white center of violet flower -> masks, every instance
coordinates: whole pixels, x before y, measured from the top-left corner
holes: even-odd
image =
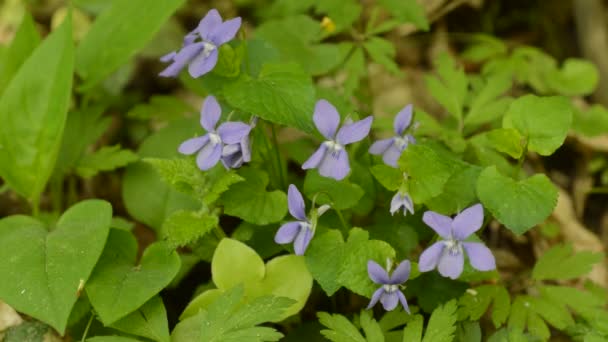
[[[334,141],[328,140],[329,141],[325,141],[324,143],[327,147],[332,155],[336,155],[335,154],[343,149],[344,149],[344,147],[338,143]]]
[[[211,53],[213,51],[218,48],[217,47],[217,46],[211,42],[205,40],[201,43],[203,43],[203,50],[202,52],[205,57],[208,57]]]
[[[216,133],[211,133],[210,132],[209,137],[211,144],[215,146],[216,145],[222,142],[221,137]]]
[[[397,135],[394,139],[394,143],[396,147],[400,150],[402,150],[407,146],[408,142],[405,138],[398,136]]]
[[[386,284],[388,285],[383,285],[383,288],[385,292],[389,293],[396,292],[399,288],[399,286],[397,285],[392,285]]]
[[[451,255],[457,255],[462,253],[463,251],[462,245],[460,241],[452,239],[448,240],[445,240],[444,243],[448,253]]]

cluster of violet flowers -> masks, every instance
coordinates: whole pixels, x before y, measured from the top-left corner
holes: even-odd
[[[484,211],[481,204],[475,204],[451,218],[429,210],[423,214],[423,222],[438,234],[439,238],[419,256],[418,268],[422,273],[437,269],[442,276],[456,280],[462,273],[466,254],[472,267],[480,271],[488,271],[496,268],[495,259],[491,252],[483,243],[470,241],[470,237],[483,226]],[[212,169],[220,160],[226,169],[238,168],[251,160],[250,132],[255,126],[256,118],[249,124],[236,121],[227,121],[217,127],[221,114],[221,108],[214,96],[210,95],[204,101],[201,111],[200,124],[208,133],[187,140],[179,146],[178,151],[186,155],[196,154],[196,164],[202,171]],[[320,175],[340,181],[347,177],[350,172],[350,164],[346,146],[364,139],[369,134],[373,119],[372,115],[356,122],[347,118],[340,127],[340,115],[334,106],[325,100],[319,100],[314,107],[313,120],[318,131],[326,139],[302,166],[304,170],[317,169]],[[172,63],[159,74],[165,77],[176,77],[187,65],[190,76],[197,78],[211,71],[217,63],[219,47],[233,39],[241,26],[241,17],[223,21],[217,10],[212,8],[200,22],[197,28],[185,36],[182,48],[162,57],[160,61]],[[291,184],[288,189],[288,206],[290,214],[295,220],[283,224],[274,236],[277,244],[293,244],[295,255],[303,255],[313,239],[319,217],[330,209],[330,205],[313,206],[307,216],[304,198],[295,185]],[[385,268],[370,259],[366,267],[371,281],[381,286],[373,293],[368,309],[380,302],[386,311],[394,310],[400,302],[406,312],[410,312],[406,299],[402,291],[403,285],[410,277],[411,265],[410,260],[403,260],[392,270],[393,263],[388,259]],[[413,105],[407,105],[394,118],[394,137],[374,142],[369,149],[370,154],[380,155],[385,164],[397,169],[399,158],[408,145],[416,143],[415,139],[408,131],[412,123]],[[393,215],[402,209],[404,215],[414,212],[414,203],[403,186],[391,200],[390,211]]]

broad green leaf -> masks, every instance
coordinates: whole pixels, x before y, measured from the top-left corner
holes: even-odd
[[[358,330],[358,328],[345,317],[338,314],[331,314],[323,312],[318,312],[317,315],[321,324],[322,324],[329,329],[321,330],[321,334],[326,338],[334,342],[367,342],[367,341]]]
[[[479,322],[473,322],[467,321],[465,322],[461,322],[458,326],[457,332],[455,338],[456,341],[469,342],[482,342],[482,333],[481,328]]]
[[[281,256],[271,259],[266,265],[257,253],[248,246],[236,240],[225,238],[220,243],[216,249],[211,264],[211,268],[213,280],[218,289],[204,292],[196,298],[189,304],[181,318],[187,318],[210,305],[221,294],[240,285],[244,287],[247,302],[259,298],[270,295],[278,297],[284,297],[292,299],[293,303],[285,310],[277,321],[281,320],[298,312],[302,309],[310,293],[312,286],[312,278],[306,268],[303,257],[292,255]]]
[[[65,331],[69,316],[83,286],[87,281],[101,254],[108,235],[112,214],[112,209],[109,203],[99,200],[89,200],[74,205],[63,214],[52,231],[42,223],[30,217],[24,216],[11,216],[0,220],[0,278],[12,281],[0,281],[0,298],[14,308],[19,311],[47,323],[61,333]]]
[[[511,100],[510,98],[500,96],[512,87],[512,80],[511,75],[503,73],[491,74],[485,78],[485,84],[475,96],[472,100],[467,113],[464,119],[465,126],[476,126],[493,121],[501,117],[506,111]]]
[[[173,189],[161,179],[159,174],[152,165],[139,161],[128,166],[123,178],[122,189],[122,197],[128,212],[132,217],[158,231],[167,217],[176,210],[199,210],[200,202],[194,197],[179,192]],[[176,121],[144,140],[137,153],[143,158],[149,157],[162,158],[173,158],[178,156],[177,148],[180,143],[191,137],[200,129],[197,120],[181,120]]]
[[[436,272],[424,272],[417,277],[408,281],[405,291],[406,298],[416,297],[418,306],[425,312],[430,313],[443,304],[453,299],[457,299],[462,296],[467,289],[471,287],[469,284],[462,281],[449,279],[441,276]]]
[[[560,94],[568,96],[578,96],[591,94],[595,89],[599,80],[599,75],[598,68],[591,62],[582,59],[570,58],[565,60],[561,69],[555,69],[547,73],[546,77],[546,81],[553,90]]]
[[[404,180],[403,173],[398,169],[388,166],[384,164],[378,164],[371,167],[370,170],[373,175],[377,181],[381,184],[387,189],[391,191],[396,191],[400,187]]]
[[[368,310],[362,310],[360,314],[360,324],[365,334],[367,342],[384,342],[385,340],[384,336],[379,324],[373,317]]]
[[[429,23],[426,17],[425,10],[418,0],[380,0],[379,2],[381,6],[385,7],[393,16],[402,21],[414,24],[418,28],[428,32],[429,28]]]
[[[176,119],[182,118],[185,113],[193,113],[195,112],[194,108],[182,100],[174,96],[156,95],[151,97],[147,103],[141,103],[136,105],[127,113],[127,117],[130,118],[140,120],[147,120],[154,119],[166,121]]]
[[[572,129],[577,133],[581,134],[588,137],[593,137],[605,134],[608,132],[608,110],[603,106],[599,104],[595,104],[585,111],[574,107]]]
[[[224,206],[224,210],[225,214],[238,217],[248,222],[259,225],[264,225],[279,222],[285,215],[287,211],[287,197],[285,193],[279,190],[269,192],[265,191],[269,181],[268,175],[262,170],[246,167],[239,170],[239,175],[243,177],[245,181],[233,185],[225,192],[221,196],[220,201]]]
[[[126,333],[144,337],[160,342],[169,342],[170,338],[166,311],[162,300],[159,296],[155,296],[136,311],[123,318],[111,325],[111,327],[118,330]]]
[[[533,269],[532,277],[537,280],[545,280],[549,279],[556,280],[563,280],[577,278],[589,273],[594,265],[604,259],[602,253],[596,253],[589,251],[579,251],[573,254],[572,245],[556,245],[543,253]]]
[[[205,309],[194,316],[185,319],[178,324],[172,334],[171,342],[230,342],[249,341],[253,342],[264,341],[277,341],[284,336],[272,328],[262,327],[256,327],[256,325],[271,321],[277,321],[285,315],[284,311],[293,304],[293,300],[287,298],[271,296],[259,297],[241,305],[245,298],[242,286],[237,286],[221,295]]]
[[[399,161],[399,167],[409,176],[407,181],[409,188],[410,194],[415,203],[425,203],[430,199],[441,194],[444,187],[454,172],[457,171],[460,165],[454,165],[453,161],[447,158],[433,147],[426,144],[420,143],[409,145],[403,153]]]
[[[53,170],[61,144],[71,94],[73,62],[73,51],[70,20],[65,20],[64,24],[45,39],[43,43],[36,48],[19,69],[0,99],[0,171],[0,175],[11,188],[37,205],[38,200]],[[44,72],[40,72],[40,66],[44,64]]]
[[[94,176],[98,173],[104,171],[111,171],[125,166],[133,162],[137,161],[138,157],[135,153],[130,150],[125,149],[121,149],[119,145],[113,146],[105,146],[101,148],[93,153],[85,155],[81,158],[76,166],[76,170],[77,174],[84,178],[89,178]]]
[[[488,167],[482,171],[478,179],[476,188],[478,196],[485,208],[491,212],[496,219],[516,234],[522,234],[536,225],[542,222],[550,215],[557,203],[557,190],[551,181],[543,174],[537,174],[524,180],[516,181],[499,173],[496,167]]]
[[[19,27],[10,45],[0,58],[0,96],[6,88],[13,77],[17,72],[22,64],[40,43],[40,36],[36,28],[32,16],[26,12]]]
[[[147,247],[142,256],[139,265],[134,265],[137,255],[137,242],[135,238],[130,232],[113,229],[110,234],[104,251],[90,279],[85,288],[92,305],[104,324],[109,325],[126,316],[136,310],[167,286],[178,273],[180,266],[180,259],[176,252],[164,243],[158,242]]]
[[[456,325],[457,317],[456,313],[457,307],[457,302],[453,300],[435,309],[431,315],[424,336],[423,342],[449,342],[453,341],[456,330]]]
[[[314,278],[329,296],[343,286],[358,294],[369,297],[379,287],[371,281],[367,273],[367,260],[373,260],[383,264],[387,258],[395,258],[395,253],[392,247],[384,241],[376,240],[369,240],[369,233],[361,228],[352,228],[347,241],[343,242],[342,234],[336,230],[331,230],[313,239],[305,256],[307,266]]]
[[[218,61],[212,72],[217,75],[224,77],[237,77],[241,70],[241,65],[243,57],[246,47],[244,44],[240,44],[233,48],[230,44],[225,44],[219,47],[219,52]]]
[[[403,331],[403,335],[402,342],[420,342],[422,339],[422,334],[424,319],[421,315],[415,315],[407,324]]]
[[[452,115],[458,120],[462,120],[463,115],[462,111],[468,86],[468,81],[462,67],[458,67],[450,56],[446,54],[442,54],[437,60],[436,66],[439,77],[429,75],[425,78],[427,86],[432,96]]]
[[[533,151],[545,156],[550,155],[562,145],[566,137],[572,121],[572,110],[570,102],[567,98],[558,96],[550,97],[538,97],[534,95],[526,95],[512,102],[503,120],[503,127],[516,129],[523,136],[528,140],[528,148]]]
[[[218,226],[219,222],[218,216],[213,214],[191,211],[179,210],[174,212],[166,219],[161,228],[161,233],[166,242],[174,248],[185,246],[193,242],[202,237],[214,228]]]
[[[253,79],[243,79],[224,88],[224,92],[227,102],[236,109],[256,115],[271,122],[296,128],[308,133],[313,132],[312,116],[315,98],[315,90],[310,76],[298,65],[291,63],[289,64],[265,64],[257,78]]]
[[[477,201],[477,195],[475,191],[477,180],[482,169],[474,165],[467,165],[453,173],[444,185],[443,190],[440,195],[434,197],[427,201],[427,206],[432,210],[443,214],[450,215],[461,211]]]
[[[324,74],[328,72],[338,65],[345,57],[344,52],[335,44],[320,43],[322,36],[322,29],[319,22],[305,15],[298,15],[276,20],[269,20],[260,25],[255,32],[256,36],[273,45],[280,53],[284,62],[296,62],[308,73],[314,76]]]
[[[492,148],[497,151],[507,154],[513,158],[518,159],[522,155],[525,142],[523,137],[519,133],[518,131],[512,128],[500,128],[482,133],[472,138],[477,143]]]
[[[396,50],[392,43],[382,38],[376,37],[372,37],[364,43],[364,47],[366,51],[370,56],[373,61],[381,65],[385,68],[390,72],[396,75],[400,75],[401,71],[399,67],[395,61]]]
[[[335,29],[331,30],[324,30],[329,34],[334,34],[346,31],[352,28],[356,20],[360,17],[363,7],[359,0],[328,0],[326,1],[317,1],[315,5],[317,13],[322,13],[329,17],[335,25]]]
[[[151,2],[146,0],[130,0],[128,1],[114,1],[96,20],[76,50],[76,69],[79,75],[85,82],[80,88],[85,89],[89,88],[101,81],[125,63],[152,38],[170,16],[183,4],[185,0],[160,0]],[[137,24],[133,25],[135,17]]]
[[[351,208],[357,205],[364,194],[363,190],[359,185],[351,183],[347,180],[337,181],[331,178],[320,176],[318,171],[308,171],[304,181],[303,191],[306,196],[311,200],[315,199],[315,205],[330,204],[334,208],[338,210],[342,210]]]

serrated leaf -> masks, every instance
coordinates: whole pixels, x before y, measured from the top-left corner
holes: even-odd
[[[86,283],[102,251],[107,238],[112,216],[112,209],[109,203],[99,200],[87,200],[79,203],[70,208],[61,217],[51,233],[44,224],[28,216],[10,216],[0,220],[0,259],[2,263],[0,270],[0,278],[12,281],[0,281],[0,298],[17,310],[49,324],[59,332],[63,333],[67,324],[70,313],[77,299],[82,285]]]
[[[439,77],[429,75],[425,78],[427,87],[434,98],[452,115],[460,121],[463,116],[462,112],[468,85],[468,81],[462,67],[458,67],[450,56],[446,54],[442,54],[437,60],[436,66]]]
[[[168,18],[183,4],[184,0],[162,0],[151,2],[144,0],[131,0],[129,1],[115,1],[104,11],[99,15],[86,35],[79,45],[76,52],[76,69],[78,73],[85,81],[83,89],[89,88],[102,80],[126,62],[154,36]],[[137,25],[133,25],[133,18],[137,18]]]
[[[356,326],[351,323],[346,317],[338,314],[330,314],[323,312],[318,312],[317,315],[321,324],[330,329],[321,330],[322,335],[331,341],[336,342],[366,342],[366,340],[359,331]]]
[[[424,320],[421,315],[415,315],[409,322],[403,331],[403,335],[402,342],[420,342],[422,339],[423,326]]]
[[[335,209],[340,210],[349,209],[357,205],[364,194],[363,190],[359,185],[351,183],[347,180],[337,181],[331,178],[321,176],[317,171],[309,171],[305,177],[303,189],[304,194],[310,199],[316,198],[315,203],[320,205],[325,204],[329,204]]]
[[[263,119],[279,124],[297,128],[308,133],[313,133],[312,115],[315,98],[315,90],[310,76],[298,65],[293,63],[287,64],[268,64],[264,65],[258,77],[254,79],[244,79],[229,85],[224,90],[226,101],[233,107],[242,111],[256,115]]]
[[[254,326],[269,321],[274,321],[283,316],[284,310],[292,305],[294,301],[287,298],[270,296],[260,297],[241,305],[244,298],[244,291],[242,286],[237,286],[221,295],[206,308],[194,316],[185,319],[178,324],[173,332],[171,341],[178,342],[219,342],[232,341],[236,342],[243,341],[259,342],[264,341],[277,341],[283,336],[274,329]]]
[[[160,342],[169,342],[170,338],[166,311],[162,300],[159,296],[155,296],[136,311],[123,318],[111,325],[111,328],[127,333],[148,338]]]
[[[395,48],[392,43],[382,38],[376,37],[372,37],[364,43],[364,47],[367,52],[370,56],[373,61],[383,66],[387,70],[392,73],[396,75],[400,75],[401,71],[399,67],[396,63],[394,59],[396,54]]]
[[[0,58],[0,96],[8,85],[11,80],[18,71],[22,64],[35,49],[40,42],[40,36],[35,26],[32,16],[27,11],[24,15],[20,25],[15,34],[15,35],[7,49]]]
[[[105,249],[91,276],[85,288],[92,305],[104,324],[109,325],[135,311],[169,284],[179,271],[181,260],[174,250],[162,242],[155,243],[147,247],[138,265],[134,265],[137,254],[137,242],[131,232],[113,229],[110,233]]]
[[[426,17],[424,7],[416,0],[380,0],[379,2],[381,6],[385,7],[393,16],[402,21],[412,23],[418,28],[428,32],[429,28],[429,23]]]
[[[598,300],[598,298],[592,294],[572,287],[544,285],[540,288],[542,295],[556,302],[560,303],[569,307],[576,312],[581,312],[587,309],[605,305],[605,300]]]
[[[392,191],[396,191],[401,185],[404,180],[403,173],[398,169],[388,166],[384,164],[378,164],[371,167],[370,170],[375,179],[387,189]]]
[[[384,342],[385,340],[382,330],[377,321],[373,317],[368,310],[362,310],[359,317],[361,327],[365,334],[366,340],[368,342]]]
[[[528,148],[533,151],[545,156],[550,155],[562,145],[565,139],[572,122],[572,110],[570,102],[567,98],[558,96],[548,97],[540,97],[533,95],[526,95],[512,102],[503,120],[503,127],[517,129],[522,136],[528,139]]]
[[[449,342],[453,341],[455,335],[456,329],[457,313],[456,315],[457,306],[457,302],[453,300],[435,309],[431,315],[424,336],[423,342]]]
[[[97,173],[105,171],[111,171],[125,166],[138,160],[138,156],[130,150],[123,149],[118,145],[113,146],[104,146],[98,150],[91,154],[87,154],[79,160],[76,166],[76,171],[82,178],[90,178],[96,175]]]
[[[549,279],[558,280],[577,278],[590,272],[594,264],[600,262],[603,258],[602,253],[596,253],[589,251],[582,251],[572,254],[572,245],[556,245],[541,255],[534,268],[532,273],[532,277],[537,280],[545,280]]]
[[[245,181],[233,185],[225,192],[221,196],[220,201],[224,206],[224,210],[225,214],[238,217],[248,222],[259,225],[264,225],[279,222],[285,215],[287,211],[287,197],[285,193],[279,190],[269,192],[265,191],[269,181],[268,175],[262,170],[246,167],[239,170],[239,175],[243,177]]]
[[[551,325],[560,330],[564,330],[565,328],[574,324],[574,321],[571,315],[565,306],[559,304],[547,298],[541,297],[533,297],[530,302],[532,309]]]
[[[344,64],[344,71],[347,72],[347,77],[344,83],[344,93],[348,95],[349,94],[353,94],[359,87],[361,79],[366,75],[367,71],[364,53],[363,48],[352,46],[348,49],[352,51],[347,59]]]
[[[179,210],[172,213],[164,222],[161,229],[161,233],[165,241],[174,248],[185,246],[195,241],[203,236],[219,225],[219,217],[213,214],[189,211]]]
[[[498,97],[506,92],[512,85],[512,79],[511,75],[504,73],[498,73],[488,76],[485,80],[485,84],[479,91],[472,100],[464,120],[465,127],[473,126],[477,126],[485,123],[492,122],[505,113],[511,100],[510,98]]]
[[[367,260],[375,260],[382,263],[388,258],[395,258],[395,253],[391,246],[384,241],[376,240],[369,240],[369,232],[359,228],[352,228],[349,234],[348,240],[344,243],[341,232],[334,230],[330,230],[313,240],[305,255],[307,265],[311,273],[327,294],[331,295],[342,286],[358,294],[369,297],[379,287],[372,282],[367,273]]]
[[[66,20],[63,24],[49,35],[31,54],[23,63],[0,98],[0,171],[0,175],[11,188],[32,202],[37,206],[41,194],[53,170],[61,144],[71,94],[73,65],[74,64],[71,20]],[[40,65],[44,65],[44,72],[40,72]]]
[[[557,190],[551,181],[543,174],[537,174],[524,180],[516,181],[499,173],[496,167],[491,166],[483,170],[478,179],[476,188],[478,196],[485,208],[489,210],[497,220],[510,230],[517,234],[522,234],[531,228],[545,220],[551,213],[557,203]]]

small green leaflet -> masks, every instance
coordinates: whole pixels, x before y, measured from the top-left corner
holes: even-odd
[[[378,164],[371,167],[370,170],[373,175],[378,182],[387,189],[391,191],[396,191],[400,187],[404,180],[404,176],[402,172],[398,169],[388,166],[384,164]]]
[[[429,75],[425,78],[427,86],[432,96],[452,115],[461,122],[463,115],[462,111],[465,99],[467,94],[468,82],[467,78],[462,67],[456,66],[455,62],[448,54],[442,54],[437,60],[436,68],[439,77]]]
[[[584,135],[582,136],[593,137],[608,133],[608,110],[603,106],[599,104],[595,104],[584,111],[574,107],[574,112],[572,128],[575,132]]]
[[[403,335],[402,342],[421,342],[422,338],[424,319],[421,315],[417,314],[410,320],[406,326],[403,331]]]
[[[161,234],[167,243],[174,248],[182,247],[194,242],[219,225],[219,217],[215,214],[182,210],[178,210],[169,215],[161,227]]]
[[[357,205],[364,194],[363,190],[359,185],[352,183],[347,180],[337,181],[331,178],[321,176],[316,170],[308,171],[304,181],[303,192],[311,200],[315,199],[315,205],[330,204],[334,209],[341,210],[348,209]]]
[[[489,147],[495,150],[506,154],[515,159],[518,159],[522,155],[525,143],[525,140],[518,131],[512,128],[500,128],[484,132],[473,137],[474,143]]]
[[[137,241],[131,232],[116,229],[112,229],[103,253],[85,288],[92,305],[103,323],[107,325],[111,324],[126,316],[136,310],[167,286],[177,274],[180,268],[181,260],[174,250],[162,242],[157,242],[147,247],[142,256],[139,265],[134,265],[137,255]]]
[[[258,77],[254,79],[243,78],[236,82],[225,87],[223,91],[227,102],[233,107],[239,110],[256,115],[266,120],[279,124],[300,129],[305,132],[310,133],[314,131],[312,120],[312,116],[315,98],[315,90],[310,76],[298,65],[293,63],[285,64],[268,64],[264,65]]]
[[[528,140],[528,148],[533,151],[545,156],[553,154],[563,143],[570,128],[572,121],[572,107],[569,99],[560,96],[546,97],[540,97],[533,95],[526,95],[512,102],[508,110],[503,119],[503,127],[516,129],[524,137]]]
[[[404,329],[403,334],[403,342],[450,342],[454,341],[456,331],[457,313],[456,315],[457,305],[456,300],[452,300],[436,308],[432,313],[430,318],[423,338],[422,339],[423,321],[423,317],[419,315],[415,315],[408,323]]]
[[[24,216],[10,216],[0,220],[0,260],[3,260],[3,266],[0,270],[0,279],[11,279],[19,281],[0,281],[0,297],[15,309],[50,325],[62,334],[65,330],[69,316],[81,290],[86,283],[103,250],[108,234],[112,217],[112,209],[109,203],[99,200],[88,200],[74,205],[62,215],[53,231],[49,233],[48,228],[42,223],[30,217]]]
[[[512,76],[506,73],[495,73],[489,75],[484,78],[485,83],[481,89],[476,93],[471,101],[467,114],[464,119],[465,128],[477,127],[483,124],[495,121],[504,115],[512,99],[508,97],[499,97],[512,87]]]
[[[377,37],[372,37],[364,43],[364,47],[366,51],[370,56],[373,61],[383,66],[387,70],[393,74],[398,75],[402,74],[401,70],[394,60],[395,59],[396,51],[394,46],[392,43],[385,39]]]
[[[22,64],[40,43],[40,37],[36,28],[32,17],[29,13],[25,13],[21,23],[9,47],[0,58],[0,96],[6,88],[13,77],[17,72]]]
[[[61,26],[54,31],[36,48],[19,69],[0,98],[0,171],[0,175],[11,188],[32,202],[37,206],[40,194],[44,189],[53,170],[61,144],[72,88],[73,50],[71,21],[68,17]],[[40,65],[44,65],[44,72],[40,72]]]
[[[333,342],[384,342],[385,340],[380,326],[376,320],[375,321],[368,310],[362,310],[359,317],[359,323],[365,334],[365,338],[356,326],[345,317],[339,314],[331,314],[323,312],[318,312],[317,315],[321,324],[329,329],[321,329],[321,334],[326,338]]]
[[[604,257],[602,253],[596,253],[589,251],[578,251],[573,254],[572,245],[556,245],[542,254],[540,258],[535,265],[532,273],[532,277],[537,280],[564,280],[577,278],[589,273],[594,265],[602,261]]]
[[[342,234],[337,230],[330,230],[323,234],[314,238],[305,255],[307,266],[314,278],[328,295],[332,295],[342,286],[358,294],[369,297],[379,287],[369,279],[367,272],[367,262],[372,259],[382,264],[389,258],[395,258],[395,251],[388,243],[378,240],[369,240],[369,233],[361,228],[352,228],[347,241],[343,241]]]
[[[260,297],[243,304],[245,292],[242,286],[236,286],[222,294],[206,308],[194,316],[182,320],[173,331],[171,341],[176,342],[235,342],[246,341],[250,342],[273,341],[279,341],[283,335],[272,328],[256,326],[265,322],[276,321],[284,315],[284,311],[294,303],[290,298],[267,296]]]
[[[115,1],[97,18],[85,37],[78,47],[76,53],[76,69],[78,73],[86,82],[80,88],[85,90],[90,88],[105,78],[111,73],[115,71],[127,61],[152,38],[170,16],[183,4],[184,0],[159,0],[151,2],[147,0],[130,0],[128,1]],[[137,25],[133,24],[133,18],[137,18]]]
[[[568,96],[578,96],[589,95],[596,89],[599,79],[599,74],[597,66],[590,61],[574,58],[569,58],[564,61],[561,69],[552,69],[546,76],[546,82],[553,90],[560,94]]]
[[[418,0],[379,0],[380,5],[384,7],[395,17],[401,21],[413,23],[416,27],[425,31],[429,31],[429,23],[426,17],[424,6],[422,6]]]
[[[474,34],[472,37],[474,43],[461,53],[461,57],[475,63],[479,63],[493,57],[499,56],[505,54],[508,50],[508,49],[504,41],[491,35],[483,34]]]
[[[537,174],[524,180],[516,181],[500,173],[496,167],[492,166],[483,170],[479,176],[476,188],[478,196],[485,208],[491,212],[498,221],[505,225],[505,227],[517,234],[522,234],[536,225],[542,222],[550,215],[557,203],[557,190],[551,181],[543,174]]]
[[[166,311],[162,300],[159,296],[155,296],[136,311],[111,325],[111,328],[127,333],[148,338],[160,342],[169,342],[170,338]]]
[[[506,320],[509,314],[511,305],[510,300],[510,296],[507,290],[504,286],[494,285],[484,285],[467,290],[463,296],[459,299],[459,305],[458,314],[460,320],[469,318],[472,322],[480,319],[492,304],[492,312],[491,316],[493,324],[497,328],[501,326]]]
[[[248,222],[259,225],[264,225],[278,222],[284,217],[287,212],[287,197],[285,193],[279,190],[269,192],[265,191],[269,181],[268,175],[262,170],[256,169],[249,167],[245,167],[239,170],[239,175],[245,179],[245,181],[232,185],[228,190],[222,194],[220,201],[224,206],[224,212],[228,215],[239,217]]]
[[[113,146],[105,146],[101,148],[93,153],[84,155],[79,161],[76,167],[77,174],[84,178],[90,178],[103,171],[111,171],[125,166],[133,162],[137,161],[138,157],[132,150],[123,149],[118,145]]]

